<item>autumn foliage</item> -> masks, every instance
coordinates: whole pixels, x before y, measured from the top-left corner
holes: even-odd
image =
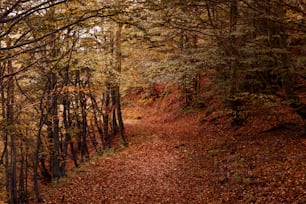
[[[129,95],[124,101],[129,104],[124,106],[124,114],[127,133],[130,144],[129,148],[116,147],[106,152],[100,157],[94,158],[85,165],[75,171],[66,179],[44,187],[43,194],[47,203],[150,203],[252,203],[256,202],[265,203],[302,203],[306,199],[304,191],[305,182],[305,138],[300,137],[303,133],[301,120],[290,111],[285,108],[276,109],[282,116],[276,118],[274,113],[263,109],[254,114],[243,127],[233,129],[225,110],[213,99],[209,102],[209,107],[198,109],[186,108],[176,97],[184,97],[177,90],[169,87],[161,92],[168,92],[167,96],[157,98],[153,102],[152,98],[142,99],[146,94]],[[210,85],[203,82],[204,87]]]
[[[77,0],[5,0],[0,2],[0,200],[11,204],[32,202],[77,203],[210,203],[302,203],[306,200],[304,191],[305,179],[306,84],[305,1],[248,0],[202,1],[195,0],[153,1],[109,0],[105,1],[91,0],[85,2]]]

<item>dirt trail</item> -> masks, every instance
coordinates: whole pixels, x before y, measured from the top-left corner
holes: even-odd
[[[46,188],[43,192],[46,203],[121,203],[169,203],[173,204],[198,203],[302,203],[306,200],[305,186],[306,186],[305,140],[293,135],[290,129],[276,136],[272,135],[260,135],[249,133],[242,136],[241,133],[233,132],[231,127],[226,127],[226,122],[222,121],[214,124],[207,122],[203,125],[199,124],[198,118],[191,115],[190,117],[174,118],[165,117],[166,119],[148,117],[144,119],[126,121],[126,128],[130,143],[129,147],[110,156],[91,160],[87,166],[79,169],[78,173],[53,188]]]
[[[130,143],[130,147],[109,157],[92,162],[86,170],[70,178],[64,183],[43,193],[46,203],[59,203],[63,202],[72,203],[205,203],[209,201],[208,195],[213,192],[210,184],[206,181],[207,175],[197,161],[190,157],[190,138],[197,136],[198,132],[189,132],[193,129],[197,130],[200,129],[196,127],[192,128],[189,123],[185,129],[181,127],[175,131],[177,123],[172,125],[152,122],[145,122],[141,120],[127,120],[126,125],[127,131],[131,134]]]

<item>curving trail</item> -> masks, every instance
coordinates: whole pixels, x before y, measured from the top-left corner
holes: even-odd
[[[192,135],[197,138],[198,132],[190,132],[191,129],[199,130],[199,127],[187,125],[186,129],[181,127],[179,131],[175,131],[175,127],[164,126],[160,123],[151,122],[147,123],[140,120],[128,120],[126,123],[126,128],[132,135],[130,139],[130,147],[125,150],[108,157],[92,162],[86,170],[86,172],[79,173],[60,186],[48,190],[44,193],[45,203],[142,203],[206,203],[210,201],[209,195],[213,192],[213,188],[207,181],[209,177],[199,162],[190,156],[191,155],[190,148]]]
[[[125,203],[129,204],[144,203],[171,203],[175,204],[196,203],[283,203],[295,201],[298,203],[306,200],[306,196],[303,186],[305,186],[305,159],[297,155],[305,155],[305,141],[297,143],[300,139],[293,137],[283,137],[276,139],[248,136],[243,137],[237,136],[221,123],[213,124],[207,123],[200,126],[197,117],[191,116],[186,118],[176,118],[162,121],[152,118],[137,120],[126,120],[126,127],[130,143],[129,147],[110,156],[91,160],[87,166],[80,169],[77,174],[69,178],[63,183],[51,188],[45,188],[43,192],[45,203],[98,203]]]

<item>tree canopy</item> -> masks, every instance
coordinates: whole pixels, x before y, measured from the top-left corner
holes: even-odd
[[[179,84],[184,95],[186,105],[191,106],[202,104],[203,98],[199,83],[203,74],[209,74],[216,85],[214,91],[228,108],[234,125],[243,125],[248,113],[245,104],[254,103],[260,98],[291,107],[306,122],[306,101],[298,94],[301,87],[305,88],[305,78],[306,28],[304,20],[306,13],[306,2],[301,0],[290,1],[216,0],[199,1],[195,0],[152,1],[148,0],[90,0],[86,2],[79,0],[4,0],[0,2],[0,99],[1,103],[0,130],[1,147],[0,172],[6,179],[0,182],[1,198],[9,203],[22,203],[28,201],[29,187],[33,187],[37,200],[42,201],[39,189],[39,180],[47,182],[65,176],[67,168],[67,160],[71,159],[76,167],[83,161],[90,157],[90,149],[100,152],[110,147],[115,135],[120,135],[124,145],[128,146],[121,110],[121,92],[136,87],[150,87],[157,83],[168,83],[173,82]],[[31,177],[34,182],[28,183]]]

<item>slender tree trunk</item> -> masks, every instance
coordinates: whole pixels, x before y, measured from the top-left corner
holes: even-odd
[[[6,129],[2,132],[4,133],[3,137],[4,147],[1,157],[1,164],[4,164],[5,172],[5,188],[6,192],[9,192],[10,181],[9,176],[9,166],[8,147],[8,130]],[[0,88],[1,94],[1,103],[2,117],[4,120],[5,122],[7,119],[7,115],[6,96],[6,90],[3,83],[3,80],[1,80],[1,90]],[[2,65],[1,63],[1,75],[2,77],[5,73],[7,65],[7,63],[3,63]],[[1,47],[1,43],[0,45]]]
[[[25,138],[21,138],[24,136],[21,136],[20,143],[20,155],[21,159],[20,162],[19,185],[19,190],[18,194],[19,194],[18,198],[19,202],[24,203],[26,203],[27,199],[26,199],[25,182],[25,173],[24,175],[25,167],[25,159],[26,153],[24,149],[24,144],[23,139]]]
[[[110,134],[109,133],[109,111],[108,111],[110,100],[110,85],[108,82],[106,85],[106,91],[103,95],[103,100],[102,98],[103,103],[102,106],[104,107],[105,111],[103,113],[103,123],[104,135],[105,147],[108,148],[110,147],[110,145],[112,138]]]
[[[38,170],[40,158],[39,157],[39,153],[41,145],[41,130],[43,122],[41,117],[40,121],[39,130],[36,139],[35,157],[34,163],[33,180],[34,184],[33,186],[37,201],[40,202],[42,201],[42,199],[39,188],[38,177]]]
[[[117,93],[116,91],[117,99],[117,115],[118,119],[119,127],[120,132],[123,143],[126,146],[128,146],[128,141],[126,137],[125,136],[125,129],[123,120],[122,116],[121,107],[120,95],[119,91],[119,87],[117,87]]]
[[[94,124],[96,127],[100,137],[101,142],[103,147],[105,147],[105,143],[104,136],[103,127],[101,126],[102,122],[101,124],[101,119],[97,118],[99,117],[98,112],[98,108],[96,100],[95,101],[94,96],[91,96],[92,106],[94,113]]]
[[[10,153],[9,158],[10,156],[9,171],[9,178],[10,182],[9,189],[9,203],[17,203],[18,201],[17,188],[17,156],[15,128],[14,127],[15,123],[14,118],[14,110],[15,98],[14,94],[15,90],[14,86],[15,86],[12,76],[9,80],[7,88],[7,122],[9,130],[8,130],[10,142]],[[13,69],[11,60],[8,63],[8,74],[13,73]]]
[[[111,90],[112,106],[111,110],[112,114],[112,130],[113,138],[118,132],[118,125],[117,121],[116,108],[112,108],[115,107],[117,107],[117,93],[116,88],[112,87]]]
[[[230,65],[231,75],[230,73],[231,79],[231,84],[230,93],[230,97],[234,97],[237,91],[237,67],[238,69],[237,57],[239,57],[239,55],[236,51],[236,41],[235,37],[230,37],[230,45],[229,49],[230,55],[234,56],[236,58],[232,60],[231,59]],[[232,35],[232,33],[236,31],[238,14],[238,0],[231,0],[230,17],[230,35]]]
[[[48,109],[46,113],[44,113],[44,101],[45,95],[49,94],[49,82],[46,82],[45,89],[40,100],[39,110],[40,112],[40,117],[37,135],[36,138],[36,145],[34,157],[35,157],[34,161],[33,180],[34,184],[33,187],[35,194],[37,202],[42,202],[43,200],[41,196],[39,186],[38,179],[39,175],[38,174],[39,165],[41,162],[43,178],[47,181],[51,181],[52,177],[49,173],[44,164],[44,156],[40,156],[41,146],[42,142],[41,137],[43,127],[47,122],[47,118],[49,113]]]
[[[74,104],[73,102],[74,108],[74,116],[75,124],[74,124],[78,130],[78,132],[75,136],[77,140],[77,152],[79,153],[81,150],[81,133],[80,135],[81,128],[80,113],[80,95],[78,92],[74,98]],[[78,70],[76,70],[75,74],[74,83],[74,87],[78,89],[80,89],[80,71]]]
[[[51,73],[50,75],[51,85],[50,90],[52,91],[51,98],[51,122],[49,128],[49,136],[51,140],[51,151],[50,164],[52,176],[53,179],[57,179],[61,177],[61,173],[60,168],[60,158],[61,154],[60,149],[59,126],[58,109],[58,94],[56,90],[57,81],[57,77],[55,73]]]
[[[81,118],[80,120],[78,114],[75,116],[77,116],[76,121],[77,119],[77,124],[78,128],[80,131],[78,141],[79,150],[81,153],[81,160],[83,161],[85,156],[87,159],[89,156],[89,152],[87,142],[87,128],[88,130],[87,123],[87,115],[86,110],[87,112],[87,106],[86,97],[83,92],[83,87],[84,89],[83,84],[81,80],[81,75],[80,71],[77,71],[76,76],[76,86],[78,89],[78,93],[76,101],[77,105],[76,109],[80,114]],[[84,85],[85,87],[86,85],[86,84]]]
[[[28,174],[29,170],[28,159],[29,150],[28,141],[26,141],[25,144],[25,186],[26,198],[26,202],[28,202]],[[28,130],[27,128],[26,135],[28,135]]]
[[[68,151],[68,146],[71,141],[71,136],[69,131],[70,131],[71,126],[72,122],[71,123],[70,106],[70,102],[68,90],[64,92],[63,101],[63,122],[65,130],[65,137],[63,145],[62,158],[62,163],[60,168],[61,170],[61,174],[64,175],[65,175],[66,162],[66,159]],[[68,87],[69,81],[69,66],[66,66],[64,72],[64,86],[65,88]]]
[[[125,146],[128,146],[128,142],[125,136],[124,125],[121,110],[120,91],[120,80],[117,85],[116,83],[115,89],[116,99],[117,117],[119,125],[119,129],[120,131],[121,137]],[[115,47],[115,55],[117,64],[116,67],[116,71],[119,73],[121,73],[122,69],[122,60],[121,41],[122,29],[123,25],[120,23],[118,23],[118,27],[116,32]]]
[[[87,129],[88,131],[87,122],[87,115],[86,111],[87,107],[86,98],[83,93],[80,93],[81,100],[80,101],[81,108],[82,122],[82,129],[81,142],[82,140],[81,147],[81,158],[87,157],[88,159],[89,155],[89,152],[87,142]]]
[[[3,81],[3,79],[2,78],[0,82],[1,102],[2,119],[6,119],[6,105],[5,100],[6,102],[5,95],[5,89]],[[5,130],[4,133],[3,138],[4,146],[3,151],[1,155],[0,162],[0,164],[3,164],[4,162],[4,160],[7,150],[8,143],[7,138],[7,134]],[[6,68],[5,63],[0,63],[1,67],[0,72],[0,76],[3,76],[5,72]],[[0,46],[1,48],[1,44],[0,42]]]

